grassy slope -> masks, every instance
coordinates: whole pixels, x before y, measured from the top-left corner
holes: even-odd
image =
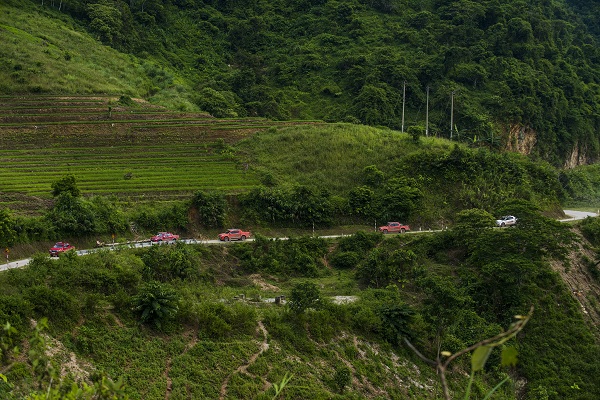
[[[211,248],[196,247],[199,252],[209,256],[202,259],[202,270],[215,268],[217,284],[205,284],[185,280],[177,282],[177,289],[183,296],[181,312],[196,321],[165,333],[158,333],[139,324],[126,307],[118,311],[111,304],[126,293],[104,295],[83,286],[72,286],[71,294],[90,307],[76,325],[58,324],[51,330],[55,339],[49,343],[55,361],[76,378],[82,378],[95,370],[106,372],[113,378],[123,377],[130,399],[217,399],[225,385],[226,399],[272,399],[273,393],[272,384],[279,383],[286,373],[294,375],[285,392],[285,399],[440,399],[440,389],[434,370],[416,359],[408,350],[394,349],[367,332],[363,334],[340,329],[321,312],[306,319],[312,323],[310,328],[301,321],[294,327],[282,315],[286,309],[256,300],[287,293],[294,284],[305,279],[280,276],[241,275],[230,269],[235,260],[228,255],[229,251],[219,245]],[[75,282],[81,279],[91,285],[105,273],[129,275],[140,263],[129,250],[116,253],[96,254],[79,258],[76,271],[70,269],[71,262],[64,257],[49,265],[54,284],[61,287],[63,280],[69,274]],[[336,271],[314,280],[320,284],[323,295],[360,294],[351,272]],[[39,264],[32,271],[20,270],[0,275],[0,287],[5,288],[8,295],[27,288],[17,283],[51,273]],[[345,365],[351,372],[352,382],[343,391],[336,387],[335,371]],[[449,377],[453,388],[462,393],[466,381],[462,374],[452,373]],[[8,373],[9,381],[24,385],[21,389],[26,393],[29,389],[19,372]],[[221,316],[239,312],[237,325],[222,325]],[[241,293],[246,295],[247,302],[232,300]],[[479,377],[481,387],[491,387],[492,382],[485,382]],[[265,332],[256,325],[256,320],[263,321]],[[339,316],[348,313],[341,305],[338,310]],[[254,360],[265,342],[269,346]],[[497,399],[511,399],[510,395],[502,394]],[[239,371],[239,367],[246,367],[247,372]],[[129,297],[120,299],[128,304]]]
[[[241,151],[247,151],[258,165],[271,172],[277,180],[283,183],[299,183],[305,185],[317,185],[337,194],[345,194],[358,183],[357,176],[365,166],[375,165],[384,172],[391,173],[396,167],[395,163],[418,148],[423,149],[433,148],[448,149],[453,145],[450,141],[423,137],[420,145],[415,145],[407,134],[402,134],[398,131],[386,130],[365,126],[346,124],[332,124],[332,125],[313,127],[291,127],[268,131],[250,138],[239,144]]]
[[[72,20],[60,14],[49,12],[47,8],[23,9],[3,4],[0,16],[0,35],[2,39],[0,52],[0,93],[28,93],[35,92],[62,93],[117,93],[137,97],[145,95],[148,83],[138,61],[133,57],[122,54],[111,48],[100,44],[86,33],[73,24]],[[56,19],[63,16],[64,20]]]

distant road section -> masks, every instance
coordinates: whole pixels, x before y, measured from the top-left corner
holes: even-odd
[[[571,210],[563,210],[568,218],[560,220],[562,222],[574,221],[584,219],[587,217],[595,217],[599,214],[592,212],[587,212]],[[0,264],[0,271],[9,270],[7,269],[22,267],[29,263],[30,259],[21,260]],[[204,243],[205,244],[227,244],[231,242],[222,242],[218,240],[208,240],[182,239],[181,242],[192,244]],[[148,247],[153,244],[149,241],[129,245],[132,247]],[[100,249],[92,249],[90,250],[78,250],[77,255],[85,255]],[[343,236],[341,235],[333,235],[329,236],[321,236],[324,238],[333,238]],[[113,247],[111,245],[104,247],[110,249]],[[247,240],[251,241],[254,239],[249,239]],[[285,239],[284,237],[279,239]]]
[[[560,220],[561,222],[565,222],[584,219],[587,217],[594,217],[598,216],[598,214],[593,212],[589,212],[570,210],[563,210],[564,212],[569,218]]]

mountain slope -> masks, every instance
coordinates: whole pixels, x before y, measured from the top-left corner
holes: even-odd
[[[429,86],[429,134],[470,141],[484,138],[495,146],[541,157],[557,165],[571,166],[592,162],[600,155],[598,136],[600,56],[596,40],[566,1],[536,2],[455,1],[442,4],[423,2],[406,4],[395,1],[366,2],[280,1],[220,2],[199,0],[136,2],[114,0],[103,2],[72,0],[59,10],[49,2],[43,7],[28,1],[22,4],[23,12],[44,14],[73,25],[85,26],[87,31],[106,44],[146,60],[143,71],[136,72],[146,84],[128,78],[122,85],[122,91],[133,85],[139,93],[154,101],[189,110],[198,107],[217,116],[263,116],[280,119],[297,118],[319,118],[331,121],[349,121],[424,131]],[[31,87],[14,82],[14,64],[3,72],[10,83],[1,90],[57,90],[52,84]],[[4,22],[33,36],[46,35],[35,27],[24,28],[22,19]],[[24,69],[31,68],[31,62],[25,60]],[[31,76],[16,73],[27,81]]]

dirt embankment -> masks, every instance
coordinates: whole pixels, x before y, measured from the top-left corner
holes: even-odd
[[[596,252],[591,247],[588,241],[578,233],[580,241],[574,249],[570,252],[568,262],[563,263],[558,261],[552,263],[552,268],[559,273],[563,280],[569,288],[574,299],[580,304],[582,312],[586,321],[595,334],[597,339],[600,341],[600,278],[600,267],[598,264]]]

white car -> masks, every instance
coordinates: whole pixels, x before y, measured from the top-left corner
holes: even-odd
[[[496,220],[496,225],[502,227],[515,225],[517,221],[517,218],[513,216],[509,215],[510,216],[504,216],[500,219]]]

